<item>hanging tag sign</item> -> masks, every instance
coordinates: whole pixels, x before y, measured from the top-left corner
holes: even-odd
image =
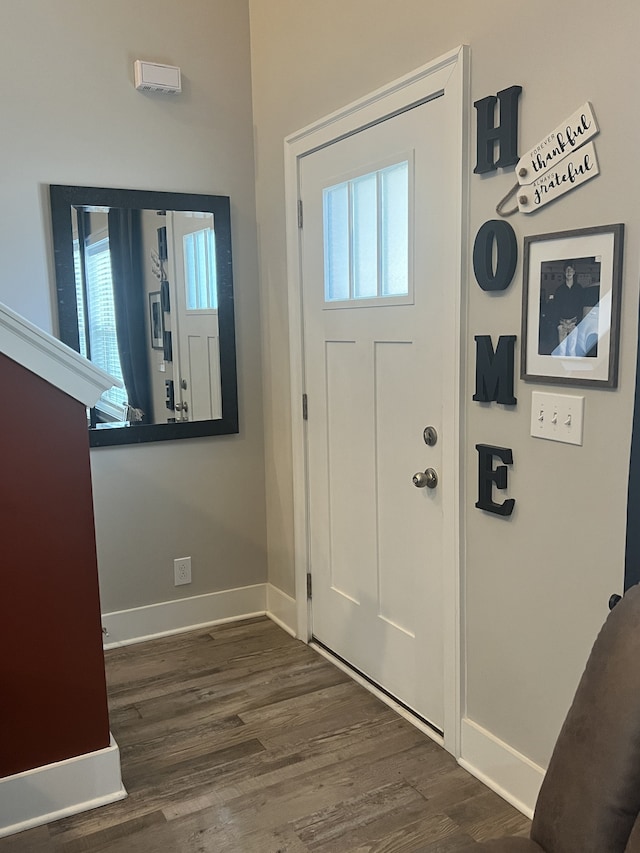
[[[567,155],[556,163],[554,168],[547,170],[545,174],[538,178],[530,184],[518,188],[517,192],[518,210],[523,213],[531,213],[579,186],[599,174],[599,170],[594,143],[588,143],[577,151]]]
[[[575,151],[599,133],[599,129],[590,103],[588,101],[557,128],[518,160],[515,170],[520,185],[530,184],[562,161],[569,154]]]

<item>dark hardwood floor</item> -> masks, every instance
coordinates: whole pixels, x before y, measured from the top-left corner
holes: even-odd
[[[0,840],[0,853],[294,853],[452,853],[481,840],[508,833],[528,834],[529,821],[459,767],[449,754],[307,646],[289,636],[267,618],[205,629],[109,651],[106,658],[112,731],[120,747],[126,800]]]

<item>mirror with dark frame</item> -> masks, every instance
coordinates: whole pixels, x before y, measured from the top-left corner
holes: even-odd
[[[238,418],[230,213],[230,199],[224,196],[51,185],[50,196],[60,339],[122,382],[122,388],[112,388],[88,414],[91,447],[238,433]]]

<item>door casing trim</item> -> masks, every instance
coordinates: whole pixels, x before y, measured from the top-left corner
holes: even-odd
[[[445,368],[444,387],[453,390],[443,397],[443,430],[450,439],[443,448],[442,469],[452,473],[443,494],[443,514],[447,521],[443,528],[444,688],[444,747],[456,757],[460,756],[461,710],[463,706],[463,654],[462,513],[463,477],[462,402],[465,328],[464,321],[466,262],[469,236],[468,215],[469,119],[470,91],[468,46],[460,46],[450,52],[329,115],[286,137],[284,144],[286,230],[289,327],[294,525],[294,547],[297,636],[307,643],[311,638],[311,613],[306,581],[309,562],[309,538],[306,423],[303,418],[302,396],[304,392],[304,349],[302,316],[301,233],[298,222],[300,160],[317,150],[443,93],[450,97],[455,117],[455,135],[450,149],[459,166],[456,170],[457,185],[451,189],[456,204],[455,229],[451,234],[452,245],[460,248],[456,260],[456,280],[449,283],[451,294],[443,320],[446,335],[454,344]]]

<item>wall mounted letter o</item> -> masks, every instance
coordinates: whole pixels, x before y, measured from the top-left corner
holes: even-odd
[[[513,229],[505,220],[489,220],[482,225],[478,232],[474,243],[473,256],[474,273],[479,286],[486,291],[494,291],[506,289],[513,279],[517,262],[517,239]],[[493,257],[493,248],[494,240],[496,245],[496,263],[494,272]]]

